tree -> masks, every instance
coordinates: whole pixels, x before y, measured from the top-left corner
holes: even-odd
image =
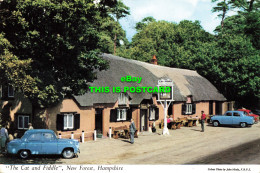
[[[149,62],[153,55],[156,54],[159,64],[172,67],[195,70],[201,75],[205,77],[216,86],[219,91],[225,95],[228,100],[234,100],[245,106],[251,106],[256,105],[260,97],[259,89],[260,81],[260,56],[259,51],[253,45],[249,37],[243,32],[245,25],[241,26],[240,21],[244,21],[243,17],[232,16],[225,19],[225,26],[223,31],[219,25],[219,31],[217,35],[213,35],[207,32],[203,29],[198,21],[193,22],[185,20],[180,22],[179,24],[163,21],[157,21],[149,23],[142,28],[132,39],[131,47],[124,52],[125,57],[139,60]]]
[[[191,62],[192,57],[195,56],[198,49],[202,43],[212,40],[212,36],[208,33],[203,30],[198,21],[193,22],[185,20],[177,24],[164,21],[150,22],[145,26],[133,37],[130,49],[126,50],[127,53],[121,55],[128,55],[126,57],[143,61],[149,62],[154,54],[157,56],[159,64],[174,67],[193,69],[193,65]]]
[[[1,21],[0,26],[0,33],[3,32],[6,38],[12,46],[8,51],[22,61],[28,61],[31,70],[27,71],[36,84],[39,93],[33,95],[28,94],[33,103],[39,106],[49,106],[53,104],[58,103],[63,96],[73,94],[77,95],[85,93],[88,89],[88,82],[92,82],[96,77],[94,70],[102,70],[107,67],[106,62],[98,56],[97,45],[100,39],[98,29],[101,25],[101,19],[108,16],[108,10],[117,2],[103,0],[96,4],[91,1],[83,0],[72,1],[68,0],[58,1],[60,0],[48,0],[44,1],[30,0],[25,1],[21,0],[10,1],[6,0],[0,3],[0,17]]]
[[[212,2],[218,2],[216,7],[213,7],[212,12],[222,12],[217,16],[221,18],[221,27],[223,30],[224,26],[224,20],[229,9],[230,9],[229,4],[230,2],[227,0],[212,0]]]
[[[110,12],[114,17],[114,18],[116,21],[114,33],[114,54],[116,54],[116,49],[118,40],[117,36],[119,33],[120,28],[119,25],[120,27],[119,20],[124,17],[125,17],[130,14],[129,7],[128,7],[124,4],[123,3],[121,0],[118,0],[118,1],[114,8],[111,8]]]
[[[32,59],[24,60],[20,60],[8,50],[11,48],[10,42],[6,39],[5,39],[3,34],[0,34],[0,72],[1,74],[0,79],[0,83],[3,84],[8,84],[13,86],[16,87],[20,86],[20,88],[24,94],[25,93],[31,96],[35,93],[39,92],[35,81],[27,72],[31,70],[30,67],[31,62],[32,64]]]
[[[109,17],[104,18],[100,28],[99,31],[99,35],[100,39],[98,43],[98,47],[101,52],[109,53],[113,54],[115,50],[116,47],[119,48],[119,52],[122,47],[128,46],[129,43],[126,37],[126,34],[119,23],[120,22],[116,22],[111,16],[107,16]],[[116,33],[116,40],[114,40],[115,36]],[[116,52],[118,53],[118,49]]]
[[[217,34],[222,34],[223,36],[226,34],[232,34],[230,35],[240,34],[245,35],[250,38],[254,46],[258,49],[260,48],[260,42],[258,38],[260,37],[260,13],[259,9],[260,7],[260,3],[259,1],[251,0],[232,0],[227,3],[230,5],[230,9],[234,9],[238,13],[235,15],[231,16],[224,19],[225,26],[224,30],[222,26],[222,25],[217,27],[215,31],[216,31]]]
[[[157,21],[152,17],[150,16],[151,17],[147,17],[141,20],[143,21],[136,23],[136,25],[135,29],[138,31],[140,31],[150,23],[155,22]]]

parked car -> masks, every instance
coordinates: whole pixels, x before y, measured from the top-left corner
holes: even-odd
[[[55,154],[62,155],[64,158],[69,159],[74,157],[80,151],[79,148],[79,143],[77,140],[71,139],[58,139],[55,134],[54,131],[47,129],[33,129],[25,132],[21,139],[15,139],[11,141],[7,144],[7,153],[10,154],[17,154],[20,158],[25,159],[26,159],[31,155],[36,155]]]
[[[246,116],[250,116],[254,117],[255,123],[258,123],[259,121],[259,116],[255,114],[252,113],[251,110],[245,109],[238,109],[238,111],[243,111]]]
[[[254,124],[254,118],[250,116],[246,116],[243,111],[228,111],[223,115],[215,115],[211,117],[211,121],[215,127],[222,125],[238,125],[243,128],[247,126],[250,126]]]

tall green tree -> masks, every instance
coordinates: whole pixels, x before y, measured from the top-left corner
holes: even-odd
[[[0,26],[0,33],[3,32],[6,38],[12,46],[9,51],[20,60],[30,60],[30,67],[29,76],[31,76],[40,92],[34,95],[31,99],[34,103],[40,106],[49,106],[59,102],[62,97],[67,94],[84,94],[88,89],[88,82],[92,82],[96,77],[94,70],[102,70],[107,67],[106,62],[98,56],[97,45],[100,39],[98,31],[100,27],[103,18],[108,16],[108,12],[116,3],[116,1],[111,1],[101,0],[98,4],[91,0],[46,0],[42,1],[34,0],[4,0],[0,5],[0,17],[1,21]]]
[[[223,30],[224,26],[224,20],[226,16],[226,15],[230,8],[230,4],[228,3],[231,3],[227,0],[212,0],[213,3],[217,2],[217,4],[214,8],[213,6],[212,12],[219,12],[221,13],[217,16],[221,18],[221,27]]]
[[[118,35],[122,30],[120,27],[119,20],[122,18],[128,16],[126,15],[130,15],[130,8],[125,5],[122,1],[123,0],[118,0],[116,4],[113,8],[111,8],[110,12],[112,16],[114,16],[115,21],[116,19],[116,24],[114,24],[114,29],[115,27],[113,34],[114,32],[114,54],[116,54],[116,50],[118,42],[119,42]]]
[[[0,34],[0,75],[1,73],[0,80],[0,84],[3,86],[7,84],[11,85],[15,87],[19,87],[20,90],[27,95],[32,96],[37,93],[39,93],[39,91],[36,85],[36,84],[35,80],[27,73],[31,70],[30,63],[31,65],[32,61],[31,59],[23,60],[19,60],[16,56],[12,54],[9,50],[11,47],[10,43],[6,38],[5,39],[3,34]]]
[[[153,55],[156,55],[160,65],[195,70],[210,81],[225,95],[228,100],[235,100],[246,107],[256,105],[256,104],[260,97],[259,89],[260,73],[260,57],[259,50],[254,47],[249,37],[243,32],[246,25],[240,26],[240,20],[244,21],[244,17],[232,17],[227,17],[223,31],[219,25],[219,31],[217,35],[213,35],[207,32],[203,29],[198,21],[193,22],[184,20],[178,24],[164,21],[157,21],[149,23],[134,35],[130,48],[126,50],[122,56],[147,62],[149,62]]]

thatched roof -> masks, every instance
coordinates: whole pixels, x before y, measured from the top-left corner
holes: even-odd
[[[112,92],[104,93],[91,93],[89,92],[84,95],[80,96],[75,96],[75,98],[81,106],[91,106],[95,103],[114,103],[118,100],[119,93],[113,93],[112,90],[113,87],[121,87],[123,91],[123,87],[134,87],[141,86],[152,87],[156,87],[159,79],[164,78],[169,78],[173,80],[174,86],[174,94],[173,99],[176,101],[185,101],[188,95],[193,95],[193,101],[207,101],[211,100],[216,101],[226,101],[225,97],[221,94],[218,91],[208,80],[201,76],[195,71],[188,70],[182,69],[172,68],[161,66],[124,58],[119,57],[108,54],[103,54],[102,57],[109,61],[109,69],[105,71],[97,72],[97,80],[90,84],[91,86],[102,87],[109,87]],[[152,94],[146,92],[136,93],[132,93],[128,92],[128,94],[131,98],[131,104],[139,104],[144,99],[151,99]],[[121,82],[121,78],[126,76],[142,77],[141,83],[131,82]]]

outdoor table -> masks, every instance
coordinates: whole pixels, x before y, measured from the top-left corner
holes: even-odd
[[[170,129],[176,129],[176,122],[175,121],[171,121],[170,124]]]
[[[180,129],[182,122],[183,121],[175,121],[176,123],[176,129]]]
[[[187,119],[188,121],[188,127],[196,126],[196,123],[197,119],[195,118],[189,118]]]
[[[119,131],[118,130],[114,130],[113,138],[116,139],[118,139],[119,135]]]

